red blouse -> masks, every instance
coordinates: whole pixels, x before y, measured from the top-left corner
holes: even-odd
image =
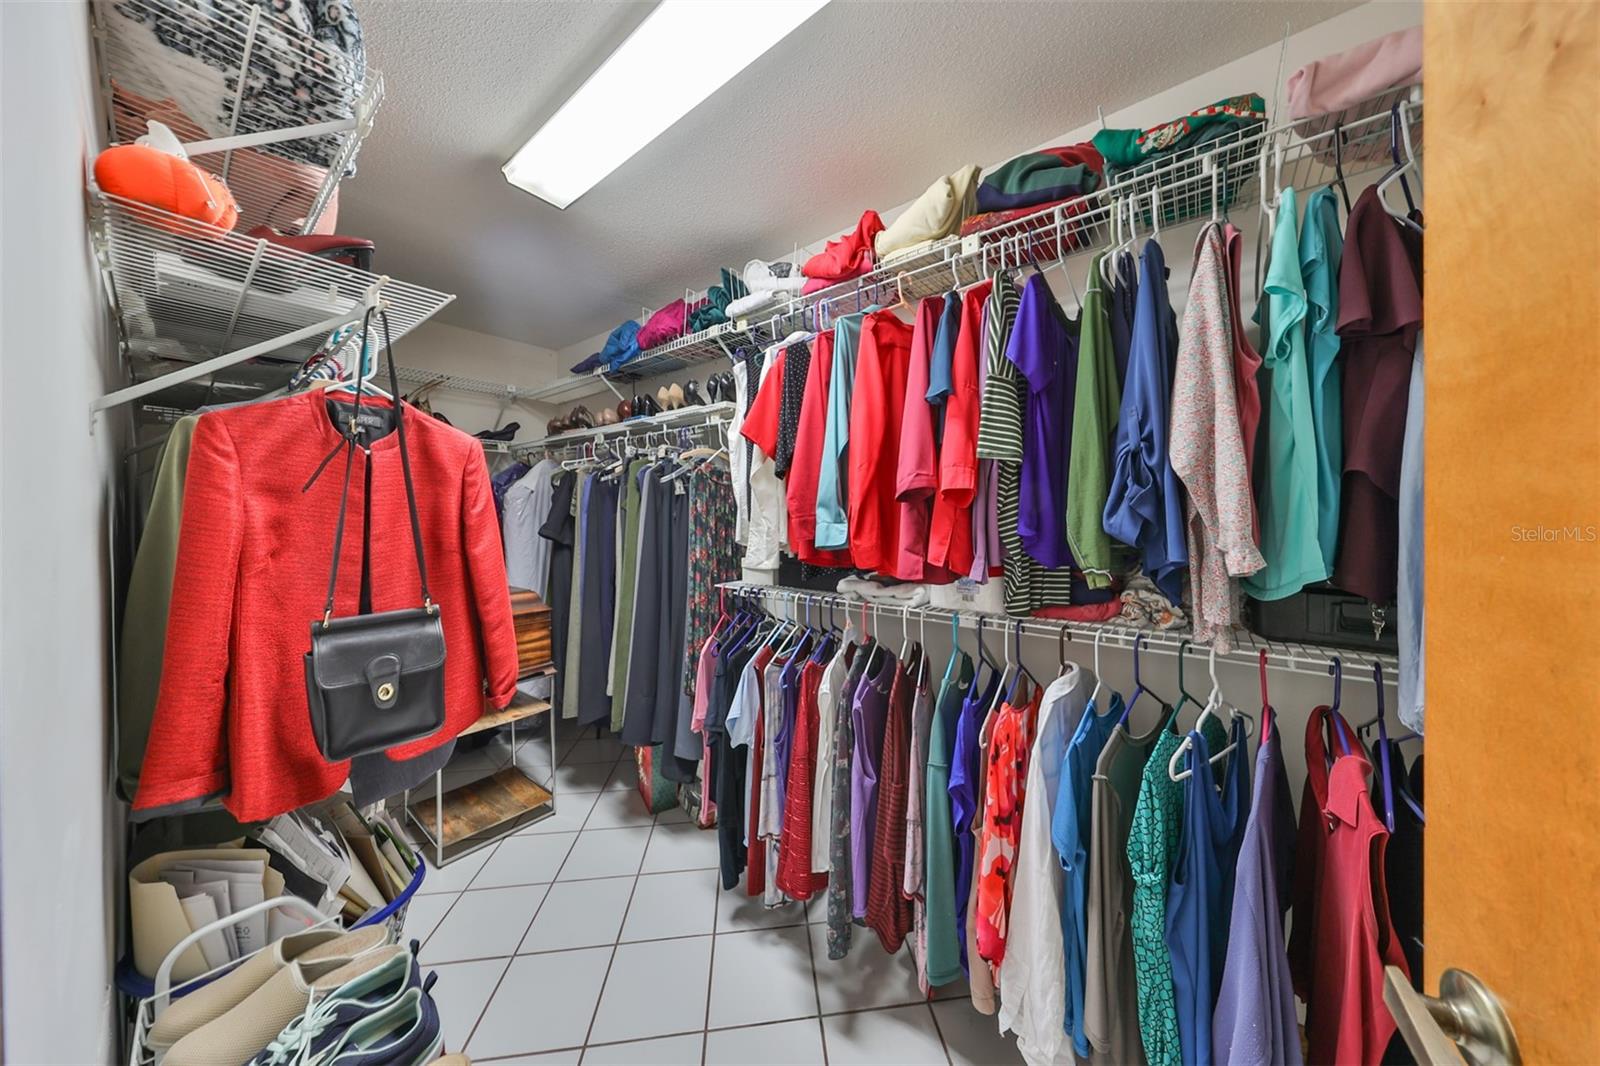
[[[316,746],[309,720],[303,657],[309,649],[311,622],[322,615],[344,474],[342,450],[308,489],[302,489],[328,454],[343,444],[320,391],[205,414],[194,428],[159,694],[134,809],[147,811],[217,796],[239,821],[261,821],[332,794],[347,777],[349,763],[326,761]],[[481,443],[407,406],[404,414],[431,593],[441,612],[446,640],[446,725],[434,735],[388,751],[396,759],[415,757],[452,739],[481,715],[486,697],[497,708],[510,702],[517,680],[517,652],[499,532]],[[337,617],[358,613],[367,465],[371,463],[372,497],[371,609],[376,612],[420,606],[421,598],[396,435],[392,432],[355,456],[335,607]]]
[[[802,561],[825,567],[848,568],[852,562],[847,551],[815,548],[817,496],[825,433],[826,413],[831,375],[834,333],[825,330],[812,340],[810,370],[803,395],[793,461],[786,480],[789,542],[794,554]]]
[[[952,391],[946,401],[944,429],[939,461],[940,481],[932,512],[927,561],[960,574],[969,574],[975,557],[970,517],[977,486],[977,440],[979,413],[978,362],[983,343],[983,308],[993,283],[986,280],[964,291],[961,322],[952,362]]]
[[[887,309],[867,315],[862,325],[850,415],[848,497],[848,520],[850,551],[854,567],[893,574],[899,555],[899,518],[896,488],[900,434],[910,353],[912,327]]]

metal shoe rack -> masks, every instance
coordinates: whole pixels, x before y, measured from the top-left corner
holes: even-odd
[[[97,413],[260,357],[298,364],[381,302],[397,336],[417,327],[455,297],[245,235],[264,222],[293,235],[315,227],[354,161],[383,96],[382,76],[247,0],[95,0],[94,33],[112,142],[122,144],[144,134],[146,120],[158,120],[172,128],[195,163],[223,177],[241,208],[237,228],[225,231],[90,188],[91,230],[131,385],[107,394],[91,405]],[[222,110],[216,114],[191,114],[180,105],[199,71],[223,87]],[[287,72],[296,82],[292,95],[272,83]]]

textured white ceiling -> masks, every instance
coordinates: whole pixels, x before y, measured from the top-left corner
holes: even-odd
[[[623,318],[716,280],[716,270],[848,228],[865,207],[887,210],[916,196],[936,177],[968,162],[989,164],[1093,119],[1097,103],[1108,113],[1280,39],[1287,20],[1297,31],[1355,5],[1349,0],[1239,2],[952,0],[836,0],[563,212],[506,184],[498,168],[650,11],[650,3],[451,0],[362,0],[360,6],[370,62],[385,75],[387,95],[354,177],[342,187],[338,229],[377,241],[379,270],[458,294],[444,320],[487,333],[555,349],[607,329]],[[1237,86],[1270,94],[1270,86]]]

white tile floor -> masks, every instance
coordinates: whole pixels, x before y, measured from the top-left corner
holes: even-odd
[[[443,1019],[447,1047],[495,1064],[756,1064],[760,1063],[985,1064],[1020,1062],[1012,1038],[997,1035],[994,1019],[974,1012],[964,996],[927,1003],[920,994],[908,950],[889,957],[868,930],[857,930],[850,955],[837,963],[826,958],[823,901],[769,910],[741,894],[717,890],[718,849],[714,832],[698,830],[679,809],[651,817],[637,795],[631,754],[611,739],[575,738],[567,729],[557,773],[557,815],[429,874],[407,913],[405,936],[423,941],[421,961],[440,975],[434,991]],[[551,760],[541,743],[524,746],[517,760],[545,777]],[[492,748],[452,765],[461,778],[505,758]]]

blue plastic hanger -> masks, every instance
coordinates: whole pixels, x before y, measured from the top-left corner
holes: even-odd
[[[1133,646],[1133,666],[1134,690],[1117,724],[1123,727],[1128,722],[1133,708],[1137,703],[1141,695],[1149,691],[1154,699],[1156,695],[1143,685],[1140,667],[1140,653],[1146,638],[1145,634],[1141,632],[1135,635]]]

